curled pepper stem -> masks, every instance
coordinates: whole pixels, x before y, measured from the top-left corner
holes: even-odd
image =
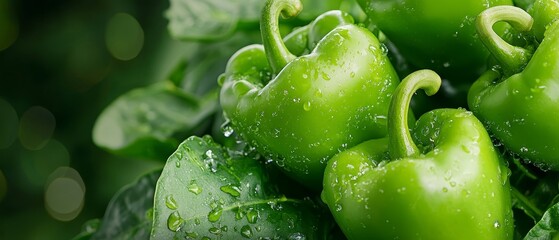
[[[260,27],[262,35],[262,39],[268,61],[274,73],[275,74],[279,73],[289,62],[296,58],[287,48],[284,43],[279,30],[279,23],[278,23],[280,14],[285,18],[290,18],[298,15],[302,8],[302,4],[300,0],[268,0],[263,11],[260,23]]]
[[[389,145],[389,153],[391,158],[394,159],[416,156],[420,154],[420,152],[413,140],[410,133],[408,123],[408,115],[410,102],[412,97],[417,90],[423,89],[428,96],[434,95],[439,89],[441,85],[441,79],[438,74],[431,70],[419,70],[412,73],[402,80],[394,92],[389,106],[388,123]]]
[[[493,29],[494,24],[498,22],[504,21],[508,23],[513,27],[519,31],[524,32],[530,31],[533,24],[533,18],[526,12],[520,8],[512,6],[496,6],[487,9],[477,16],[476,23],[476,28],[482,42],[501,65],[506,77],[521,71],[528,62],[532,55],[531,51],[520,47],[511,45],[502,39]]]
[[[469,107],[475,112],[480,104],[481,100],[482,92],[490,87],[490,86],[495,84],[497,80],[502,76],[498,71],[492,69],[487,71],[478,78],[471,86],[468,92],[467,99]]]

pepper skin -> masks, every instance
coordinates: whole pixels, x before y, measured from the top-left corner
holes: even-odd
[[[338,154],[329,161],[325,171],[322,199],[329,207],[336,221],[348,239],[434,239],[490,239],[494,240],[513,239],[513,225],[510,189],[508,177],[509,170],[494,147],[490,138],[482,124],[472,113],[462,109],[436,109],[421,116],[410,134],[408,126],[402,119],[406,118],[408,106],[412,95],[421,87],[429,95],[433,95],[439,88],[441,81],[437,74],[429,70],[419,70],[406,77],[394,93],[389,113],[388,137],[370,140]]]
[[[505,147],[525,159],[544,169],[559,170],[559,126],[556,119],[559,114],[559,21],[555,21],[545,32],[545,37],[532,55],[531,49],[526,49],[510,45],[491,33],[491,24],[497,21],[506,21],[526,32],[530,30],[532,18],[520,8],[510,7],[490,8],[482,14],[478,20],[480,35],[486,42],[488,47],[499,62],[500,68],[486,73],[472,85],[468,97],[468,103],[470,108],[474,113]]]
[[[546,29],[555,21],[559,18],[559,0],[536,0],[528,11],[529,13],[534,19],[533,29],[532,30],[535,36],[539,41],[543,40],[544,34]]]
[[[498,5],[512,5],[512,0],[471,0],[451,1],[429,0],[357,0],[370,19],[397,47],[405,58],[417,69],[432,69],[448,80],[455,82],[466,82],[471,83],[485,71],[485,65],[489,53],[477,37],[474,22],[477,15],[487,8]],[[505,30],[504,26],[500,28],[501,34]]]
[[[286,47],[293,55],[298,56],[304,55],[310,53],[315,48],[317,43],[328,33],[335,28],[340,26],[354,24],[354,19],[348,13],[338,10],[331,10],[320,15],[313,21],[307,25],[298,28],[293,31],[284,37],[284,43]]]
[[[320,190],[322,186],[323,171],[327,160],[335,154],[368,139],[386,136],[387,115],[391,94],[398,84],[399,79],[377,38],[366,29],[352,24],[343,24],[328,32],[308,55],[296,57],[287,50],[279,35],[277,19],[280,13],[287,17],[296,15],[301,7],[299,0],[273,0],[267,2],[261,23],[263,45],[252,45],[239,50],[230,60],[219,81],[221,85],[220,102],[226,115],[236,132],[266,157],[272,160],[290,176],[312,189]],[[309,29],[309,33],[324,33],[324,29],[317,30],[315,26]]]

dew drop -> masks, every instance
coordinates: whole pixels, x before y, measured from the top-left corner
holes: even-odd
[[[306,111],[310,111],[311,109],[311,103],[312,102],[308,101],[303,105],[303,109]]]
[[[470,148],[469,150],[468,146],[464,145],[462,145],[462,149],[464,152],[469,154],[470,152],[471,154]]]
[[[253,233],[251,227],[247,225],[246,225],[242,227],[240,232],[243,237],[247,238],[251,238],[253,235]]]
[[[175,199],[174,199],[173,195],[168,195],[166,198],[165,203],[167,207],[168,208],[172,210],[174,210],[178,209],[178,206]]]
[[[339,212],[343,209],[342,208],[341,204],[335,204],[335,211]]]
[[[241,192],[240,188],[236,186],[232,185],[227,185],[220,187],[220,189],[221,191],[230,195],[234,197],[239,197]]]
[[[222,131],[225,137],[229,137],[234,133],[234,129],[229,125],[227,125],[222,128]]]
[[[200,236],[195,232],[187,232],[186,235],[187,239],[196,239]]]
[[[386,56],[387,55],[389,51],[388,47],[384,44],[382,44],[381,47],[382,54]]]
[[[244,211],[243,211],[239,208],[237,208],[235,212],[235,219],[238,220],[242,219],[243,218],[245,214]]]
[[[223,209],[220,207],[219,207],[212,209],[208,214],[208,220],[211,222],[217,222],[220,218],[223,212]]]
[[[317,89],[314,95],[316,96],[314,97],[322,97],[323,95],[322,91],[319,89]]]
[[[180,168],[181,166],[181,162],[180,161],[176,161],[175,166],[177,167],[175,168]]]
[[[252,208],[247,211],[246,216],[248,222],[253,224],[257,222],[259,217],[259,212],[256,210]]]
[[[291,240],[305,240],[306,238],[304,234],[300,233],[294,233],[290,235],[288,239]]]
[[[493,225],[494,228],[499,229],[501,226],[502,225],[498,222],[500,221],[495,221]]]
[[[323,79],[329,81],[327,80],[331,80],[330,74],[329,76],[328,74],[324,72],[323,71],[322,76]]]
[[[447,191],[448,193],[448,190],[445,186],[444,188],[443,186],[442,191],[446,193]]]
[[[188,191],[189,191],[197,195],[198,195],[202,192],[202,188],[197,184],[195,180],[191,180],[189,185],[188,187]]]
[[[180,228],[184,221],[185,220],[181,218],[179,212],[177,211],[175,211],[169,215],[167,222],[168,229],[172,231],[176,232],[181,229]]]
[[[204,163],[205,163],[207,168],[209,168],[213,173],[217,172],[217,169],[218,165],[215,159],[217,156],[215,155],[211,149],[205,152]]]
[[[217,235],[221,233],[221,229],[216,227],[212,227],[207,230],[212,234]]]

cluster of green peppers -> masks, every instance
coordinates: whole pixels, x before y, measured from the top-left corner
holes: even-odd
[[[514,227],[509,179],[510,170],[494,143],[499,142],[508,150],[544,169],[559,170],[559,126],[552,118],[559,116],[559,20],[559,0],[536,0],[527,12],[514,6],[511,0],[469,0],[465,1],[357,0],[367,16],[368,25],[379,29],[398,49],[413,71],[405,76],[394,68],[384,43],[363,24],[356,24],[349,14],[338,10],[324,13],[308,25],[295,30],[282,39],[278,23],[280,15],[287,18],[297,15],[303,7],[300,0],[268,0],[261,18],[262,44],[247,46],[233,55],[219,81],[221,87],[220,102],[226,117],[240,136],[294,179],[320,193],[347,239],[512,239]],[[461,96],[468,106],[430,110],[416,120],[410,106],[411,98],[421,88],[430,96],[441,90],[456,92],[459,86],[467,86]]]

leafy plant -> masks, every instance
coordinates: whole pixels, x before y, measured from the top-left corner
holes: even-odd
[[[281,195],[269,181],[265,170],[260,162],[252,158],[233,158],[228,155],[227,151],[213,141],[210,136],[202,137],[191,137],[183,142],[167,161],[157,185],[154,206],[154,222],[151,237],[155,239],[190,238],[194,239],[205,238],[223,238],[227,239],[269,237],[286,239],[290,238],[325,239],[333,225],[321,209],[309,200],[290,199]]]
[[[73,240],[116,239],[148,239],[151,230],[152,222],[152,214],[154,195],[156,183],[160,175],[160,171],[156,171],[141,177],[138,181],[122,188],[112,199],[108,206],[104,216],[102,220],[96,219],[88,221],[84,226],[82,232]]]
[[[131,90],[117,98],[99,115],[93,130],[93,140],[97,146],[113,154],[129,158],[166,161],[163,169],[143,176],[114,195],[102,219],[94,219],[85,223],[81,233],[73,239],[337,239],[344,239],[327,206],[322,203],[320,193],[309,189],[299,182],[288,178],[273,163],[272,156],[262,156],[243,138],[242,134],[223,112],[218,100],[218,81],[231,57],[241,48],[262,42],[259,24],[261,11],[266,1],[171,0],[165,15],[169,21],[168,29],[171,36],[188,44],[187,53],[180,57],[167,78],[152,84]],[[492,144],[500,149],[508,168],[511,187],[514,218],[514,239],[557,239],[559,212],[559,174],[542,169],[511,153],[496,140]],[[285,41],[288,49],[296,55],[312,54],[307,24],[326,11],[333,9],[343,9],[349,11],[360,26],[367,26],[381,42],[375,48],[381,56],[385,54],[401,75],[405,75],[416,67],[408,63],[409,59],[399,54],[397,44],[391,42],[366,16],[355,0],[304,0],[303,11],[294,19],[280,21],[278,28],[284,37],[289,32],[298,32]],[[440,99],[450,100],[435,106],[464,101],[452,93]],[[533,0],[514,1],[520,7],[529,8]],[[429,104],[420,107],[422,113],[434,108]],[[307,132],[308,127],[294,126]],[[243,63],[256,59],[250,56]],[[245,81],[244,77],[235,75],[241,81]],[[336,197],[341,193],[333,192]]]

